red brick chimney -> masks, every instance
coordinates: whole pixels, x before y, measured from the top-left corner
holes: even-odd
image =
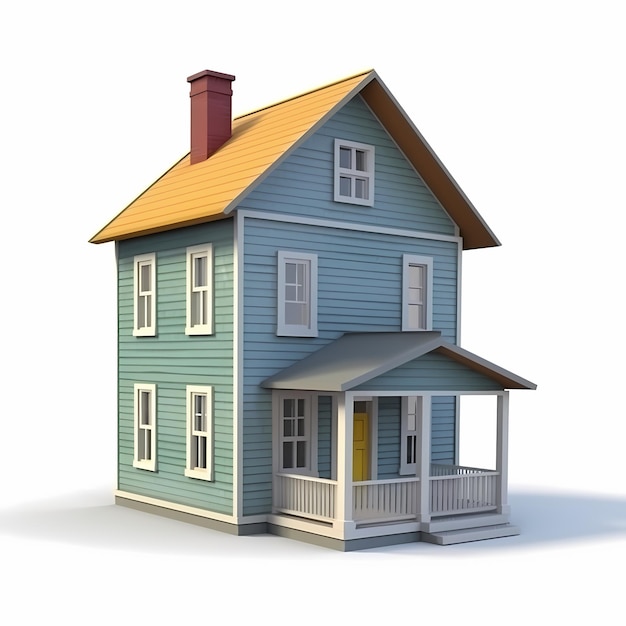
[[[231,98],[232,94],[231,83],[235,80],[235,76],[217,72],[206,70],[186,78],[191,85],[190,93],[191,103],[191,164],[205,160],[218,150],[231,136],[232,130],[231,124],[232,116]]]

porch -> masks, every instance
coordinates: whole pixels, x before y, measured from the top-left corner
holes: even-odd
[[[492,512],[498,508],[498,482],[499,472],[478,468],[431,463],[428,481],[428,517],[437,517]],[[405,478],[359,481],[352,484],[352,519],[358,526],[391,523],[411,520],[415,521],[422,512],[420,505],[420,479],[414,476]],[[337,518],[338,481],[298,475],[278,473],[274,476],[274,508],[277,513],[328,523],[334,522]]]

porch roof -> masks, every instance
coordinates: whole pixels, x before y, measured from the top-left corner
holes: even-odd
[[[347,333],[308,356],[262,382],[263,388],[322,391],[348,391],[407,363],[430,353],[439,353],[496,383],[503,389],[536,389],[535,384],[443,339],[439,331],[416,331],[412,332],[391,332]]]

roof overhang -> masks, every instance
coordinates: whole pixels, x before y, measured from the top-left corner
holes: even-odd
[[[270,389],[304,390],[334,392],[348,391],[409,362],[432,352],[440,353],[495,382],[504,389],[537,389],[535,384],[476,355],[442,339],[440,331],[418,331],[414,332],[393,332],[347,333],[317,351],[262,382],[260,386]]]

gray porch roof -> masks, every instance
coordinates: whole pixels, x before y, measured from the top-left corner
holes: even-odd
[[[347,333],[308,356],[262,382],[261,387],[272,389],[310,390],[325,391],[348,391],[409,362],[432,352],[442,354],[470,369],[494,381],[504,389],[536,389],[535,384],[443,339],[439,331],[417,331],[413,332],[385,332]]]

